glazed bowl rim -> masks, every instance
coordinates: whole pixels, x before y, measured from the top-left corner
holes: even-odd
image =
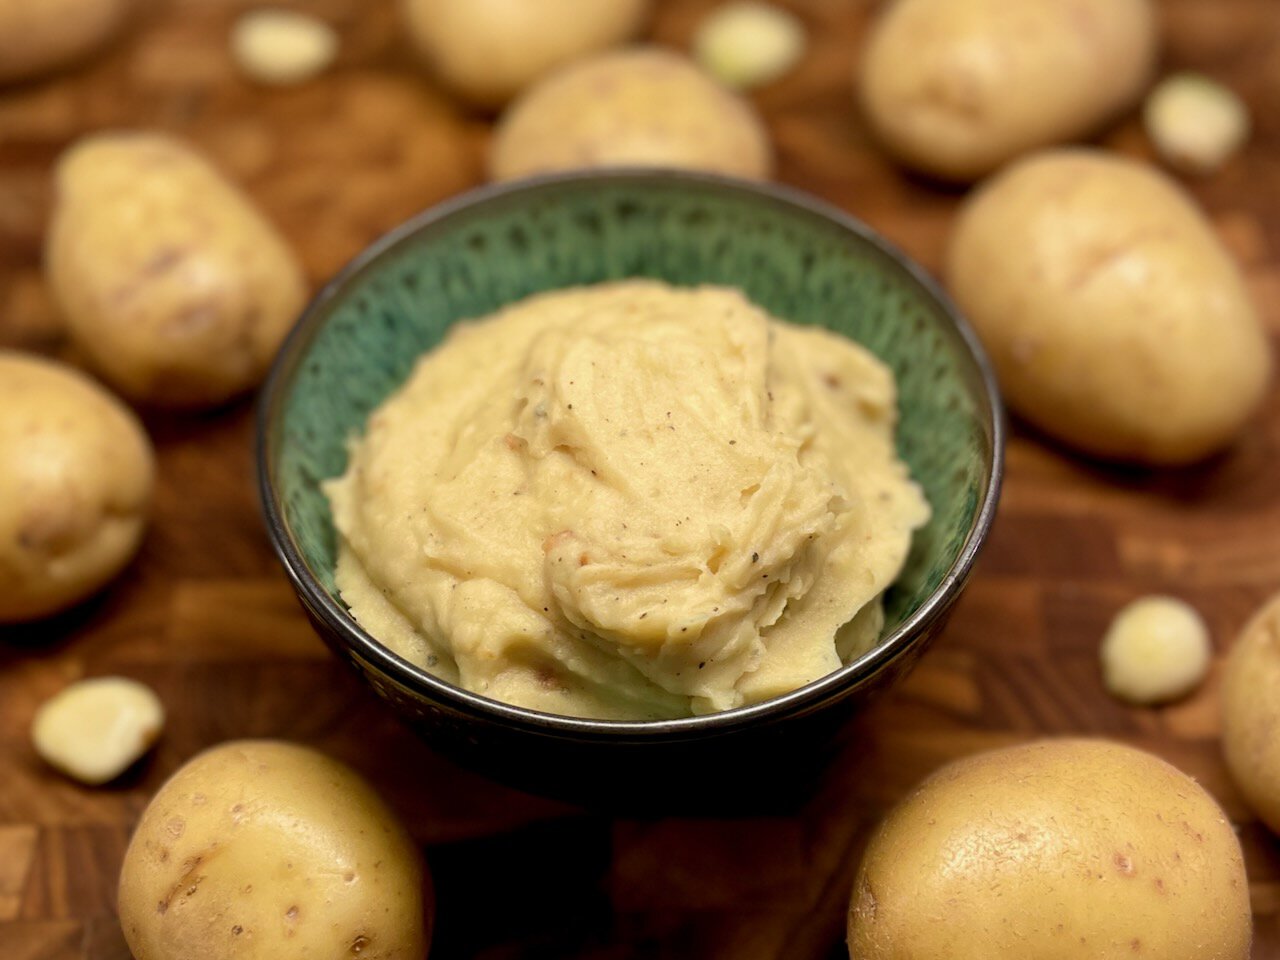
[[[854,692],[923,640],[958,598],[993,523],[1003,478],[1006,419],[993,368],[976,334],[937,282],[921,267],[865,223],[828,202],[799,189],[779,184],[749,181],[718,174],[645,167],[622,167],[547,175],[478,187],[437,203],[386,232],[354,256],[307,304],[277,353],[257,404],[255,453],[259,499],[270,542],[300,600],[349,651],[405,690],[462,714],[543,735],[605,741],[689,740],[810,712],[829,701]],[[917,609],[869,651],[835,671],[796,690],[752,705],[700,716],[645,721],[592,719],[550,714],[498,701],[453,685],[391,651],[372,636],[319,584],[285,520],[271,455],[293,377],[329,315],[327,307],[387,257],[418,234],[489,202],[575,183],[693,183],[822,219],[857,237],[901,269],[938,307],[957,332],[977,373],[980,395],[975,397],[991,447],[988,482],[964,542],[940,583]]]

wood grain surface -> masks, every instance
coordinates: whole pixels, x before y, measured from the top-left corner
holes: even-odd
[[[131,826],[162,779],[200,748],[237,736],[283,737],[314,744],[355,765],[387,796],[427,852],[440,898],[435,958],[841,958],[846,897],[861,844],[879,815],[923,775],[954,756],[1047,734],[1109,735],[1154,751],[1199,779],[1227,809],[1244,845],[1256,918],[1256,958],[1280,960],[1280,843],[1254,820],[1228,778],[1218,749],[1218,671],[1187,701],[1161,709],[1126,708],[1101,690],[1096,647],[1107,621],[1125,601],[1154,590],[1182,595],[1205,612],[1219,659],[1249,614],[1280,585],[1280,392],[1276,391],[1235,449],[1202,467],[1157,475],[1082,463],[1015,423],[999,522],[949,628],[910,679],[854,722],[848,750],[812,797],[797,807],[745,818],[617,820],[513,792],[454,767],[411,736],[330,656],[305,622],[263,536],[252,481],[250,403],[205,416],[147,420],[159,454],[160,484],[153,525],[137,563],[101,598],[51,623],[3,630],[0,646],[0,955],[6,960],[127,959],[114,913],[114,885]],[[194,140],[251,193],[294,243],[316,285],[373,238],[423,207],[479,182],[489,121],[452,103],[413,61],[388,0],[294,2],[336,24],[344,39],[338,65],[322,79],[291,90],[260,90],[237,75],[227,54],[226,27],[247,2],[180,0],[154,4],[127,38],[91,62],[51,79],[0,89],[0,344],[72,359],[39,268],[55,156],[81,133],[107,127],[158,127]],[[779,148],[779,180],[811,190],[863,218],[935,272],[960,195],[902,174],[875,149],[853,103],[851,77],[873,4],[851,0],[789,0],[812,29],[813,46],[797,71],[755,95]],[[1201,69],[1229,83],[1247,98],[1257,127],[1250,147],[1215,176],[1189,184],[1244,267],[1272,334],[1280,332],[1280,7],[1275,0],[1164,0],[1165,67]],[[150,759],[109,788],[84,789],[52,773],[31,751],[27,728],[36,705],[75,677],[121,672],[154,686],[171,712],[164,739]],[[651,28],[656,40],[684,47],[708,0],[667,0]],[[1105,144],[1147,157],[1150,152],[1132,116],[1105,134]]]

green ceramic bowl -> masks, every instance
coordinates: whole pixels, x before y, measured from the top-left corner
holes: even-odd
[[[822,743],[855,704],[905,671],[939,629],[967,576],[996,510],[1002,459],[1002,419],[994,379],[975,337],[931,279],[862,223],[796,190],[686,173],[621,170],[532,180],[476,191],[427,211],[373,244],[324,289],[308,308],[279,355],[261,401],[259,429],[260,489],[270,536],[308,615],[322,636],[412,725],[463,762],[520,786],[585,800],[663,792],[676,770],[720,783],[748,757],[807,755],[797,746]],[[831,328],[867,346],[894,369],[900,391],[899,451],[928,495],[934,517],[916,536],[906,567],[887,596],[887,624],[880,645],[837,672],[787,696],[722,714],[679,720],[623,723],[574,719],[512,707],[454,687],[390,652],[355,624],[334,588],[335,534],[321,481],[344,472],[347,438],[361,432],[368,415],[409,373],[417,356],[437,344],[452,322],[481,315],[538,291],[634,276],[655,277],[678,285],[731,284],[779,318]]]

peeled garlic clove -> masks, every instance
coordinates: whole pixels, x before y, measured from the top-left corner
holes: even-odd
[[[1250,121],[1247,109],[1239,97],[1229,89],[1199,74],[1181,73],[1166,78],[1148,96],[1144,109],[1144,122],[1148,133],[1162,159],[1175,169],[1186,173],[1207,174],[1217,169],[1245,143],[1249,133]]]
[[[336,32],[325,21],[293,11],[266,9],[250,12],[240,17],[234,25],[231,36],[231,49],[237,64],[252,80],[271,85],[293,85],[310,79],[329,67],[337,55],[338,39]]]
[[[781,76],[791,69],[803,55],[807,44],[805,30],[800,20],[787,11],[766,3],[744,0],[719,7],[702,22],[693,39],[694,57],[702,67],[727,86],[744,89],[762,85]]]
[[[32,738],[37,753],[52,766],[71,777],[89,785],[98,785],[116,778],[141,757],[156,741],[164,725],[164,708],[154,691],[139,682],[124,677],[99,677],[72,683],[42,705],[35,715],[32,726]]]
[[[1200,614],[1188,604],[1175,598],[1154,596],[1140,599],[1123,608],[1113,621],[1103,639],[1100,652],[1105,686],[1114,696],[1133,703],[1146,705],[1169,701],[1187,694],[1203,680],[1210,662],[1211,648],[1208,630]]]

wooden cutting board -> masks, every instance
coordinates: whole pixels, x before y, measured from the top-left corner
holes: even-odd
[[[845,900],[862,842],[879,815],[930,770],[954,756],[1047,734],[1108,735],[1153,750],[1196,777],[1222,802],[1244,842],[1257,927],[1255,957],[1280,960],[1280,846],[1247,811],[1225,772],[1218,746],[1218,671],[1186,702],[1158,710],[1122,707],[1101,690],[1096,644],[1111,615],[1127,600],[1152,591],[1181,594],[1205,613],[1220,657],[1252,610],[1280,587],[1280,392],[1273,390],[1264,411],[1233,451],[1199,468],[1159,475],[1087,465],[1015,425],[1000,516],[971,585],[948,629],[911,678],[856,721],[852,748],[805,804],[749,818],[618,820],[515,793],[456,768],[406,733],[326,650],[308,627],[267,545],[254,497],[249,402],[207,416],[150,419],[161,471],[154,523],[138,560],[104,597],[61,620],[0,634],[0,955],[9,960],[123,960],[128,954],[114,916],[114,884],[132,824],[161,781],[196,750],[230,738],[268,735],[312,743],[355,765],[383,791],[425,849],[439,894],[436,958],[842,958]],[[389,0],[315,0],[288,4],[323,15],[343,31],[341,61],[325,78],[293,90],[262,91],[237,76],[227,55],[226,30],[243,1],[177,0],[151,11],[130,38],[90,64],[47,81],[0,90],[0,344],[73,359],[39,271],[54,157],[81,133],[105,127],[160,127],[191,138],[245,186],[296,245],[317,285],[370,240],[420,209],[479,182],[489,122],[454,105],[413,63]],[[866,220],[935,272],[960,195],[905,176],[875,150],[854,107],[851,78],[873,4],[851,0],[792,0],[813,33],[804,65],[756,96],[778,145],[781,181],[811,190]],[[1280,7],[1275,0],[1163,0],[1167,68],[1197,68],[1228,82],[1247,98],[1257,126],[1251,147],[1217,175],[1190,185],[1241,262],[1273,334],[1280,330]],[[166,735],[151,759],[116,785],[86,790],[55,775],[34,756],[26,732],[35,707],[72,678],[121,672],[154,686],[171,711]],[[710,0],[667,0],[652,27],[655,39],[683,47]],[[1132,117],[1107,135],[1106,144],[1143,157],[1150,149]]]

